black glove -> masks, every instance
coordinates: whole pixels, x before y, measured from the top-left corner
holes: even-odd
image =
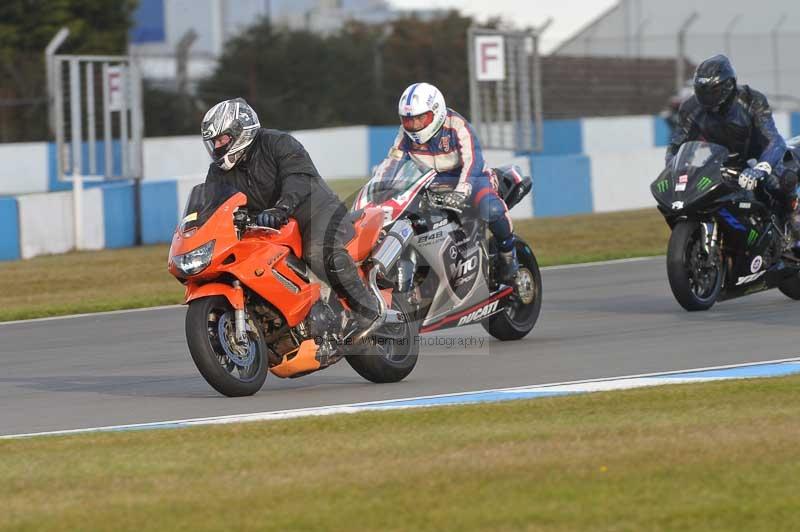
[[[463,210],[464,206],[466,202],[466,197],[464,194],[457,192],[452,192],[443,194],[441,199],[443,206],[447,207],[452,209]]]
[[[289,222],[288,211],[283,206],[276,206],[276,207],[265,210],[258,214],[256,218],[257,225],[270,228],[278,229]]]
[[[472,188],[471,184],[464,182],[458,184],[452,192],[443,195],[442,200],[444,206],[454,209],[461,210],[465,207],[468,198],[471,194]]]

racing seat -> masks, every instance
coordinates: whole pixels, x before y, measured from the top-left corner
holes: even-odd
[[[492,169],[497,179],[498,189],[498,193],[505,202],[509,210],[518,203],[521,199],[531,191],[532,187],[532,181],[531,177],[523,175],[521,169],[518,165],[506,165]]]

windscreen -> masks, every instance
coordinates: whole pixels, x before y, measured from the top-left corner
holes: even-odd
[[[416,183],[427,174],[428,170],[420,167],[409,157],[405,154],[398,157],[391,156],[382,162],[376,169],[373,177],[367,185],[365,192],[365,200],[373,204],[378,205],[409,190]]]
[[[221,205],[238,192],[237,190],[230,185],[219,183],[204,183],[194,187],[191,192],[184,211],[181,224],[181,230],[186,231],[193,228],[198,228],[208,221],[208,220]]]
[[[673,162],[675,174],[688,174],[690,170],[712,167],[717,168],[724,165],[728,157],[729,153],[727,149],[722,146],[716,144],[698,141],[693,141],[682,144]]]

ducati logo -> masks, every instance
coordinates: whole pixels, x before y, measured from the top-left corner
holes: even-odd
[[[482,307],[459,319],[458,326],[481,320],[487,316],[493,313],[497,310],[499,304],[499,300],[495,301]]]

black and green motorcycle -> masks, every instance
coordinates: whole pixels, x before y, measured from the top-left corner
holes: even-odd
[[[716,302],[777,287],[781,292],[793,299],[800,299],[800,263],[791,251],[792,239],[789,226],[775,200],[759,186],[755,191],[743,190],[738,183],[739,170],[725,166],[729,159],[729,151],[722,146],[693,140],[684,144],[671,162],[651,185],[651,192],[672,231],[667,252],[667,270],[670,287],[678,303],[688,311],[707,310]],[[798,149],[793,143],[792,150]]]

